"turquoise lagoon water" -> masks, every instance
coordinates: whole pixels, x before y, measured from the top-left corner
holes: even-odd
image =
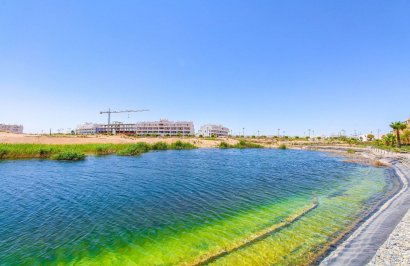
[[[296,214],[317,198],[320,205],[300,219],[262,239],[208,262],[213,265],[292,265],[312,263],[327,245],[372,208],[385,194],[394,188],[387,169],[343,162],[340,158],[331,157],[319,152],[286,150],[256,149],[235,150],[199,149],[198,150],[149,152],[139,157],[119,157],[115,156],[89,157],[83,162],[61,162],[45,160],[30,160],[0,161],[0,265],[192,265],[222,249],[227,249],[249,237]]]

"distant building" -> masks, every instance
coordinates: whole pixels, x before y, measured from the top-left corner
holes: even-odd
[[[229,130],[228,128],[221,125],[211,124],[206,124],[201,127],[198,134],[203,136],[205,137],[209,137],[213,136],[218,137],[227,137],[229,134]]]
[[[191,136],[195,134],[194,125],[192,121],[177,121],[175,122],[164,119],[159,120],[161,121],[147,122],[140,122],[135,124],[136,128],[136,135],[146,135],[151,134],[149,135],[171,136],[176,136],[180,135],[185,136]]]
[[[96,129],[96,133],[101,134],[126,134],[130,135],[131,134],[136,134],[136,125],[134,124],[118,122],[113,122],[115,123],[107,124],[102,124],[98,125]]]
[[[97,132],[97,127],[100,125],[93,123],[87,122],[77,126],[76,130],[76,134],[85,135],[96,134]]]
[[[86,123],[78,126],[76,130],[77,134],[119,134],[136,135],[143,136],[147,135],[170,136],[189,136],[195,134],[193,122],[183,121],[177,121],[175,122],[163,119],[159,121],[148,122],[128,123],[115,122],[111,124],[100,124]]]
[[[12,133],[16,133],[20,134],[23,133],[23,126],[21,125],[14,125],[0,124],[0,131],[4,131]]]

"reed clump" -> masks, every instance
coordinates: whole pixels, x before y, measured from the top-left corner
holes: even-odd
[[[53,154],[50,158],[53,160],[73,161],[85,160],[85,154],[80,153],[72,151],[65,151],[55,154]]]
[[[175,141],[177,142],[172,143],[169,145],[169,149],[176,150],[192,149],[196,148],[193,144],[185,142],[179,141]]]
[[[142,142],[127,144],[66,144],[62,145],[52,144],[0,144],[0,160],[9,159],[27,159],[31,158],[63,160],[79,160],[84,159],[86,155],[95,155],[100,156],[114,154],[126,156],[135,156],[154,150],[164,150],[173,149],[177,150],[192,149],[197,148],[192,144],[180,141],[169,144],[162,142],[158,142],[153,144],[149,144]]]
[[[255,143],[249,142],[244,140],[240,140],[239,142],[233,145],[227,143],[223,141],[220,143],[218,147],[222,149],[233,148],[239,149],[252,148],[263,148],[263,146]]]

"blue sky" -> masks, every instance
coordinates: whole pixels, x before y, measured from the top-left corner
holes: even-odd
[[[239,133],[244,126],[246,134],[276,134],[279,127],[285,134],[302,135],[310,128],[317,134],[333,134],[343,129],[350,133],[354,132],[387,131],[389,122],[407,118],[410,114],[410,1],[164,1],[36,1],[0,0],[0,123],[22,123],[28,133],[71,128],[84,121],[105,122],[107,117],[99,114],[100,110],[149,108],[150,112],[113,116],[113,120],[128,122],[166,118],[173,120],[193,120],[197,129],[204,123],[221,123]]]

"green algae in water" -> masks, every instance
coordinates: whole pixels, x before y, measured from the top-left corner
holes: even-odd
[[[88,159],[78,164],[63,164],[58,162],[30,161],[6,162],[0,165],[0,169],[5,173],[0,190],[1,225],[0,234],[5,237],[0,243],[0,259],[4,265],[12,265],[17,261],[24,265],[40,264],[83,265],[187,265],[200,257],[244,239],[282,221],[304,207],[317,195],[320,205],[295,222],[250,245],[223,256],[211,263],[215,265],[286,265],[305,264],[315,259],[317,252],[353,222],[357,220],[391,188],[384,169],[345,163],[317,152],[264,150],[217,150],[171,151],[145,154],[138,158],[127,158],[109,157]],[[10,200],[9,195],[20,195]],[[13,223],[23,217],[22,223]]]

